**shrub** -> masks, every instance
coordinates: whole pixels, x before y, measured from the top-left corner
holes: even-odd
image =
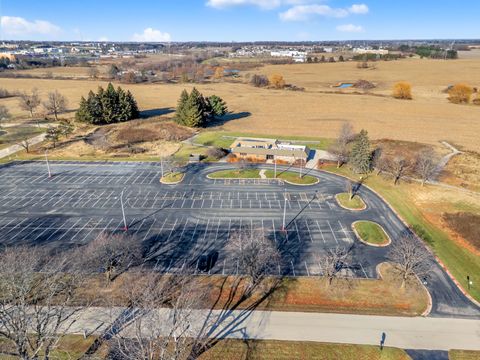
[[[254,74],[251,79],[250,82],[253,86],[258,87],[265,87],[269,85],[269,79],[264,75],[260,75]]]
[[[394,85],[393,92],[393,97],[397,99],[401,99],[410,100],[412,99],[411,86],[411,84],[407,82],[399,82]]]
[[[468,104],[470,101],[471,97],[473,93],[473,89],[469,85],[463,84],[457,84],[455,85],[449,89],[448,93],[449,95],[448,100],[453,103],[456,104],[461,104],[463,103]]]
[[[207,151],[207,156],[218,160],[226,156],[228,152],[224,149],[215,147],[216,148],[209,148]]]
[[[274,88],[279,89],[283,89],[285,86],[285,81],[282,75],[278,74],[274,74],[270,76],[269,81],[269,82]]]

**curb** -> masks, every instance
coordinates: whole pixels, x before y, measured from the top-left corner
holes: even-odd
[[[315,182],[311,184],[303,184],[293,183],[287,180],[279,178],[260,178],[262,177],[256,178],[213,178],[209,175],[212,173],[206,175],[207,178],[211,180],[275,180],[279,182],[283,182],[291,185],[298,186],[304,186],[304,187],[308,186],[312,186],[317,184],[321,181],[318,177],[310,175],[316,179],[316,182]]]
[[[474,304],[480,308],[480,302],[474,299],[471,295],[466,292],[462,286],[451,273],[446,267],[445,265],[433,252],[408,224],[403,218],[390,204],[384,197],[367,185],[363,184],[361,185],[364,186],[375,194],[381,199],[382,199],[389,208],[400,220],[415,236],[423,245],[427,250],[435,259],[442,269],[446,272],[447,276],[451,279],[463,295],[468,299]],[[349,180],[353,180],[345,175],[337,174],[327,170],[321,169],[317,169],[317,170],[344,178]]]
[[[390,237],[386,232],[381,225],[377,223],[372,221],[362,220],[357,220],[351,224],[351,227],[358,240],[363,243],[369,246],[381,248],[384,247],[388,247],[392,242],[391,238]],[[360,222],[368,222],[373,223],[379,226],[388,238],[388,242],[385,244],[374,244],[364,241],[358,233],[354,226],[355,224]]]
[[[358,195],[354,195],[357,196],[358,196],[362,202],[363,206],[362,208],[356,209],[350,208],[343,206],[339,200],[338,200],[337,196],[343,193],[338,193],[340,194],[336,194],[335,197],[337,204],[344,209],[351,211],[355,211],[358,212],[366,210],[368,207],[364,200]]]

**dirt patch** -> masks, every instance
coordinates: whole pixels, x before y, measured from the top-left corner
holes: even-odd
[[[358,89],[367,90],[375,89],[376,85],[369,81],[365,80],[359,80],[353,84],[353,87]]]
[[[466,240],[470,244],[474,247],[480,256],[480,226],[477,225],[480,223],[480,215],[464,212],[459,212],[457,213],[445,213],[442,218],[446,222],[447,226],[453,230]]]

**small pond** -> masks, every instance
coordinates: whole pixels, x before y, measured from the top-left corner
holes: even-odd
[[[351,83],[343,83],[339,85],[338,84],[337,88],[348,88],[353,86],[353,84]]]

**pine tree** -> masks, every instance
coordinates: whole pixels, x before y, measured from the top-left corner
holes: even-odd
[[[208,96],[207,101],[210,106],[211,110],[211,115],[212,117],[221,116],[225,115],[228,111],[225,101],[221,98],[215,95],[213,95],[209,97]]]
[[[82,95],[80,102],[79,108],[76,113],[75,116],[76,120],[82,122],[92,123],[92,120],[90,112],[88,110],[88,104],[86,99]]]
[[[370,142],[368,136],[368,132],[362,129],[355,140],[351,151],[350,158],[350,163],[352,167],[355,172],[363,174],[368,173],[371,169],[372,154],[370,148]]]
[[[131,112],[130,113],[129,119],[131,119],[138,118],[140,114],[138,106],[136,101],[132,94],[128,89],[127,92],[126,96],[127,100],[130,105]]]
[[[177,104],[176,113],[175,118],[176,122],[182,125],[186,125],[185,122],[186,112],[186,108],[189,97],[189,96],[188,92],[184,89],[181,94]]]
[[[184,124],[189,127],[200,127],[204,126],[205,122],[204,106],[202,102],[203,98],[199,92],[194,88],[189,96],[187,101],[185,105],[184,114]]]
[[[100,99],[102,107],[103,114],[103,118],[104,122],[108,124],[113,122],[122,121],[119,119],[117,119],[119,111],[119,98],[117,93],[111,83],[109,83],[106,90],[101,93]]]

